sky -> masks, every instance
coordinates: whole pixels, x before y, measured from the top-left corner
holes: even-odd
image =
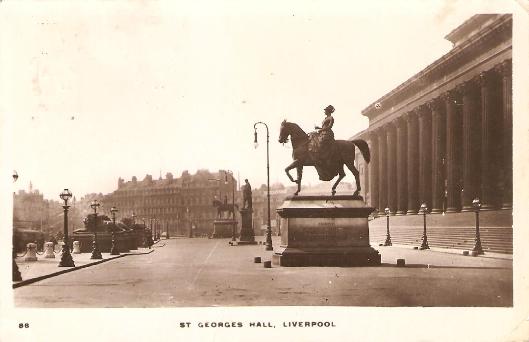
[[[312,1],[308,2],[286,1],[258,5],[240,1],[199,1],[185,7],[178,2],[86,2],[4,3],[0,16],[0,105],[4,170],[20,174],[15,189],[27,189],[30,182],[48,198],[56,199],[63,188],[69,188],[77,197],[94,192],[110,193],[116,189],[118,176],[128,181],[135,175],[140,181],[149,173],[156,179],[170,171],[176,178],[185,170],[194,173],[198,169],[228,169],[257,186],[266,182],[266,129],[258,125],[258,149],[253,144],[253,124],[258,121],[267,122],[270,133],[270,181],[290,184],[283,170],[291,161],[292,148],[278,144],[279,127],[283,119],[297,123],[308,133],[324,119],[323,108],[331,103],[336,109],[334,130],[336,139],[346,139],[368,127],[368,120],[360,114],[363,109],[449,51],[452,45],[443,37],[474,14],[509,11],[501,1],[410,1]],[[317,173],[312,167],[304,170],[304,184],[318,184]],[[349,172],[344,181],[355,182]]]

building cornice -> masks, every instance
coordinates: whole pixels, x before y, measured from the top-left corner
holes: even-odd
[[[449,52],[409,79],[390,92],[371,104],[360,113],[371,120],[376,117],[387,115],[391,108],[404,101],[416,93],[425,88],[425,85],[433,84],[460,67],[476,59],[476,57],[490,49],[491,45],[495,46],[512,39],[512,15],[508,14],[498,15],[498,19],[478,33],[473,35],[465,42],[460,45],[455,47]]]

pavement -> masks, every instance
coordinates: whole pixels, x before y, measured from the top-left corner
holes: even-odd
[[[71,254],[74,261],[75,267],[59,267],[59,263],[61,259],[61,248],[58,244],[55,249],[55,258],[45,258],[43,252],[37,255],[37,261],[25,261],[25,254],[21,254],[15,259],[21,274],[22,281],[13,282],[13,288],[27,285],[47,278],[74,271],[114,259],[124,257],[130,255],[138,255],[151,253],[156,248],[164,243],[159,239],[152,249],[146,248],[139,248],[126,253],[120,253],[120,255],[110,255],[110,253],[102,253],[102,259],[91,259],[91,253]]]
[[[161,241],[152,253],[118,258],[67,273],[41,280],[14,290],[15,304],[20,307],[185,307],[208,306],[297,306],[302,305],[333,306],[478,306],[509,307],[513,304],[512,260],[508,258],[475,257],[429,250],[422,251],[396,246],[388,247],[376,246],[382,256],[382,265],[377,267],[280,267],[264,268],[262,263],[254,263],[254,257],[260,256],[263,261],[271,260],[272,251],[265,251],[265,245],[241,246],[229,246],[229,239],[179,238]],[[396,267],[397,258],[405,258],[406,267]],[[279,245],[279,238],[273,237],[274,246]]]

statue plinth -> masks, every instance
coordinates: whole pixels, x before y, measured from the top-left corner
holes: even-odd
[[[256,244],[252,221],[252,208],[244,208],[240,210],[241,218],[241,227],[240,236],[239,240],[236,245],[256,245]]]
[[[213,225],[214,225],[214,229],[213,233],[211,237],[214,238],[231,238],[233,235],[237,225],[237,221],[232,219],[216,219],[218,220],[214,220]]]
[[[375,209],[366,206],[361,196],[293,196],[286,198],[281,207],[276,210],[281,218],[282,235],[280,248],[276,248],[272,260],[275,265],[284,266],[375,266],[380,265],[381,261],[379,252],[370,246],[369,239],[368,216]]]

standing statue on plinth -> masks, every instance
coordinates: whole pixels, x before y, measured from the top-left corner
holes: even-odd
[[[255,240],[255,236],[253,228],[252,209],[252,191],[251,186],[248,180],[249,179],[245,179],[245,184],[241,188],[243,196],[243,203],[242,207],[240,211],[241,217],[241,224],[240,237],[237,246],[246,245],[254,245],[258,243]]]
[[[248,180],[249,179],[245,179],[245,183],[242,187],[243,199],[243,209],[252,209],[252,191],[251,186]]]
[[[284,120],[281,125],[280,130],[279,143],[286,143],[290,136],[293,149],[293,162],[285,168],[285,172],[291,181],[297,183],[297,189],[295,196],[300,192],[303,166],[315,166],[321,181],[329,181],[338,175],[338,178],[332,188],[332,195],[334,196],[336,192],[336,188],[340,182],[345,177],[344,164],[352,172],[355,177],[356,183],[356,190],[354,195],[358,196],[361,190],[359,172],[354,165],[355,159],[355,147],[359,148],[366,163],[370,162],[370,154],[369,147],[366,141],[360,139],[351,141],[343,140],[335,140],[332,128],[335,119],[331,115],[334,111],[334,107],[329,105],[324,110],[326,116],[321,127],[316,127],[319,131],[307,134],[296,124]],[[297,180],[293,179],[289,171],[296,168],[297,172]]]

